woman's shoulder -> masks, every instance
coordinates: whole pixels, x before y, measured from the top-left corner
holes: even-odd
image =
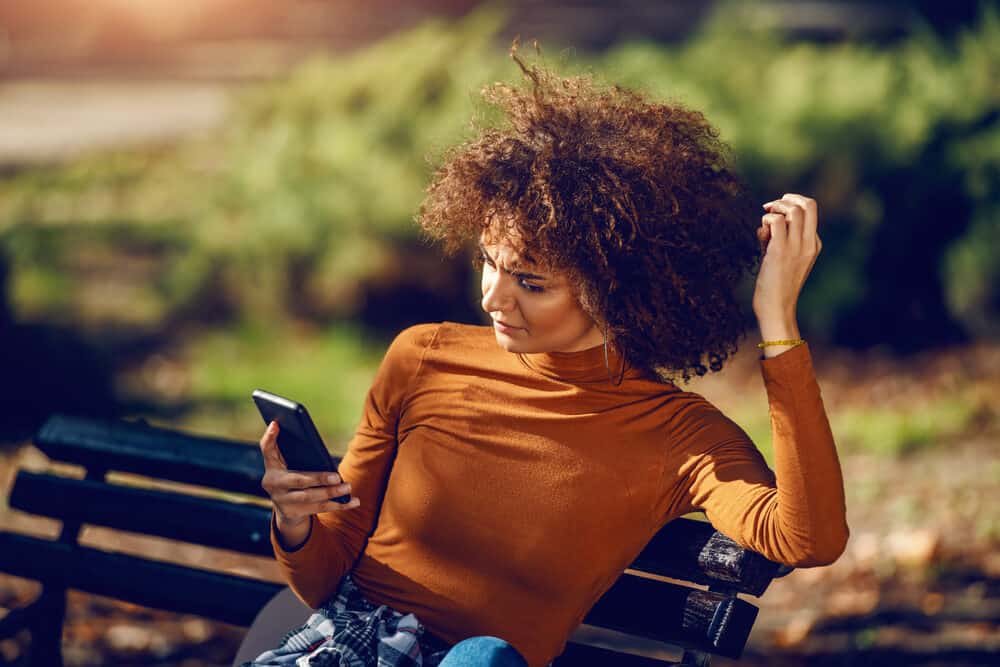
[[[717,442],[727,440],[747,440],[746,432],[716,405],[704,396],[696,392],[682,389],[678,389],[670,395],[669,429],[674,436],[694,442]]]
[[[390,344],[383,359],[382,366],[394,376],[412,379],[429,369],[455,368],[455,364],[473,369],[494,364],[497,360],[493,355],[499,350],[490,327],[470,325],[444,321],[411,325],[400,331]]]
[[[491,327],[481,325],[476,325],[447,321],[413,324],[399,332],[391,346],[409,349],[417,348],[423,350],[430,348],[450,350],[461,348],[491,349],[490,344],[496,347]]]
[[[409,326],[399,331],[392,343],[392,345],[402,344],[409,345],[415,344],[425,346],[434,340],[442,324],[439,322],[429,322],[427,323],[420,323]]]

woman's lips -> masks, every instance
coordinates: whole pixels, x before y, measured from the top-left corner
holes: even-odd
[[[504,323],[500,321],[494,321],[494,327],[503,333],[509,333],[522,329],[519,327],[513,327]]]

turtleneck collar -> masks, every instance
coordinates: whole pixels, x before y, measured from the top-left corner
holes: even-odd
[[[613,346],[608,345],[608,357],[606,366],[604,347],[603,343],[597,346],[574,352],[515,353],[522,363],[532,371],[553,379],[577,383],[592,382],[617,383],[622,374],[622,357]],[[623,381],[643,376],[641,370],[626,364]],[[609,381],[609,367],[612,380]]]

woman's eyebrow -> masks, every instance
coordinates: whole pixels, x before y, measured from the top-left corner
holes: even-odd
[[[515,271],[506,271],[516,277],[520,278],[540,280],[547,280],[546,276],[531,273]],[[481,252],[492,260],[483,243],[480,240],[479,245]]]

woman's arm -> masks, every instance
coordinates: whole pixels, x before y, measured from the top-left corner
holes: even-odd
[[[424,353],[436,334],[439,324],[413,326],[400,333],[387,350],[371,387],[367,394],[360,423],[337,470],[345,481],[351,485],[352,495],[360,500],[360,505],[349,511],[321,512],[311,518],[302,544],[287,548],[272,517],[271,542],[282,574],[298,597],[315,609],[334,592],[342,577],[352,569],[374,529],[397,446],[397,425],[403,405],[412,388],[422,362]]]
[[[705,402],[696,448],[687,473],[689,507],[703,509],[714,526],[726,535],[773,560],[798,567],[824,565],[833,562],[843,552],[848,538],[842,472],[807,345],[800,345],[760,362],[770,409],[775,471],[771,472],[756,447],[741,428]]]
[[[826,564],[836,559],[844,550],[848,536],[842,475],[833,439],[807,345],[765,345],[761,366],[770,409],[776,480],[768,479],[770,473],[753,444],[736,424],[726,424],[706,441],[710,446],[693,476],[692,499],[696,506],[703,507],[716,528],[773,559],[797,566]],[[787,192],[781,199],[763,204],[762,226],[758,234],[764,253],[753,297],[753,306],[764,342],[800,338],[795,314],[799,294],[823,246],[818,235],[818,205],[813,199]]]

